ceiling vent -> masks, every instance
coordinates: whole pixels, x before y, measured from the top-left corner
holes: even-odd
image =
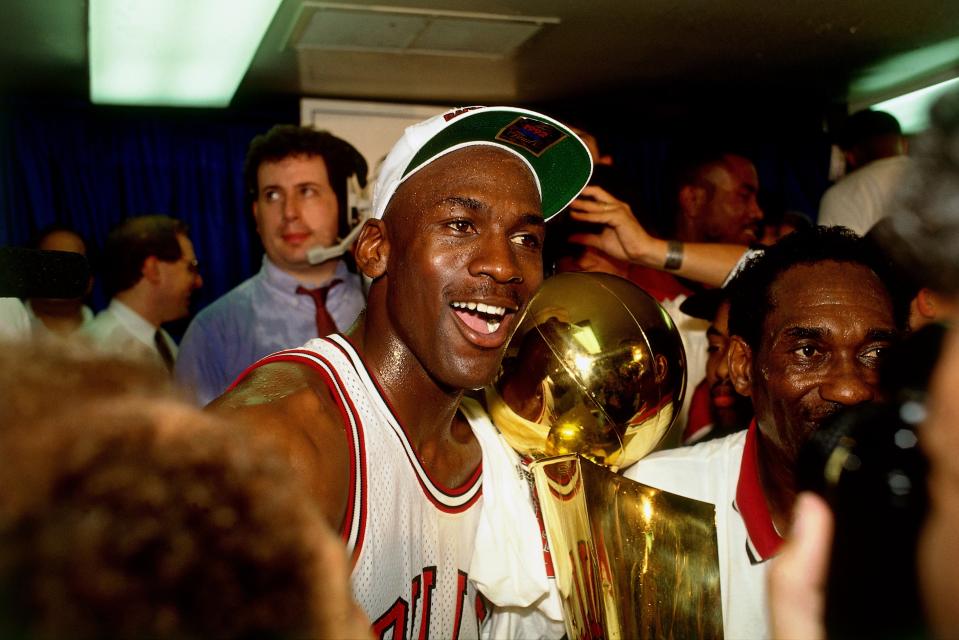
[[[303,2],[285,44],[299,50],[326,50],[473,57],[496,59],[506,58],[547,24],[559,24],[559,18],[446,11],[429,9],[358,5],[320,2]]]

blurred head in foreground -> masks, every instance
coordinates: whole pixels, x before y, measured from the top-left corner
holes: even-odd
[[[348,566],[344,550],[292,478],[289,466],[278,454],[240,427],[199,411],[176,398],[154,370],[72,349],[5,345],[0,358],[0,453],[5,462],[0,480],[7,489],[0,501],[0,633],[5,637],[145,637],[210,638],[326,636],[335,632],[351,638],[368,632],[369,626],[348,596]]]
[[[959,143],[959,92],[954,91],[941,99],[931,110],[931,129],[917,141],[915,149],[917,169],[906,184],[905,196],[879,238],[898,262],[907,266],[913,274],[931,289],[954,303],[959,296]],[[955,454],[959,439],[959,398],[955,391],[959,378],[959,336],[953,327],[945,341],[930,389],[927,418],[922,426],[919,439],[930,462],[929,486],[930,510],[920,543],[919,558],[924,605],[934,634],[950,638],[959,632],[959,611],[955,606],[959,593],[959,555],[955,543],[955,533],[959,525],[959,461]]]

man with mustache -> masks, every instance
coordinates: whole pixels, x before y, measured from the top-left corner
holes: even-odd
[[[797,494],[795,464],[801,446],[826,418],[842,408],[879,399],[879,368],[882,351],[894,341],[899,331],[892,300],[882,278],[883,263],[864,242],[846,229],[819,227],[790,236],[750,261],[731,284],[730,343],[727,357],[731,380],[737,392],[751,398],[756,417],[747,430],[699,445],[653,455],[626,471],[627,478],[715,505],[725,637],[768,637],[765,578],[769,559],[778,553]]]
[[[463,398],[463,391],[488,385],[499,367],[507,339],[543,276],[542,253],[545,220],[562,211],[588,181],[592,166],[587,148],[566,126],[535,112],[506,107],[474,107],[447,112],[409,128],[384,161],[374,190],[373,215],[360,232],[355,251],[357,267],[372,280],[367,307],[347,336],[336,334],[310,341],[300,349],[276,353],[258,362],[211,408],[245,418],[280,444],[331,525],[339,530],[353,558],[352,593],[372,621],[376,637],[473,638],[480,634],[476,591],[469,574],[482,503],[481,447],[470,425],[486,418],[479,406]]]
[[[747,427],[752,418],[752,405],[748,398],[737,393],[730,379],[727,357],[730,339],[729,330],[729,292],[725,289],[708,289],[687,298],[679,309],[689,316],[704,319],[710,323],[706,331],[707,344],[705,378],[697,385],[692,394],[689,417],[682,439],[683,444],[689,445],[726,436]]]

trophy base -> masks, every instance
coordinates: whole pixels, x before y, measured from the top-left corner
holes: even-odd
[[[722,609],[714,506],[637,483],[574,454],[540,460],[531,465],[553,562],[557,584],[563,603],[569,639],[723,638]]]

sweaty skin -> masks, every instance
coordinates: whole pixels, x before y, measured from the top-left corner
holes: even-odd
[[[496,147],[474,146],[448,153],[417,172],[399,187],[382,219],[368,220],[357,241],[356,263],[372,281],[366,310],[348,335],[380,385],[430,476],[443,486],[458,487],[474,472],[482,457],[479,446],[468,425],[455,413],[464,389],[482,387],[491,380],[499,365],[506,341],[527,302],[542,280],[542,247],[544,232],[539,193],[531,173],[520,159]],[[262,366],[210,406],[212,410],[240,416],[280,443],[332,526],[338,528],[343,520],[348,490],[348,449],[341,414],[323,380],[311,368],[291,362]]]
[[[799,450],[812,433],[831,415],[840,409],[880,398],[878,367],[882,350],[891,344],[897,334],[890,297],[880,279],[868,268],[859,264],[826,261],[793,266],[778,277],[769,290],[775,306],[765,319],[758,349],[754,352],[739,336],[732,336],[728,361],[736,391],[752,398],[759,431],[759,464],[761,480],[777,529],[786,532],[790,512],[796,496],[794,469]]]

